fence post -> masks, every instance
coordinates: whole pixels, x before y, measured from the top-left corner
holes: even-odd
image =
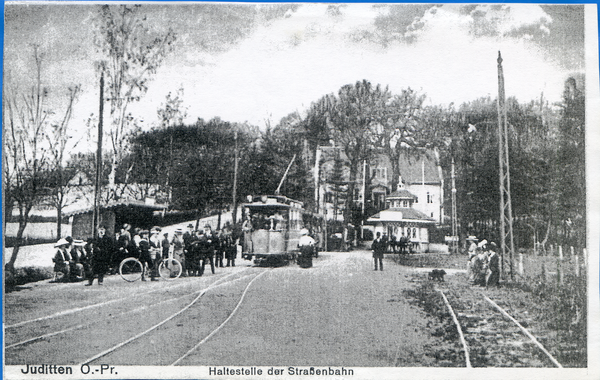
[[[541,278],[543,283],[547,282],[546,281],[546,274],[545,263],[546,262],[542,261],[541,266]]]
[[[554,247],[551,243],[550,246],[550,256],[554,256]]]
[[[572,246],[570,246],[571,254],[571,259],[574,255],[575,257],[574,247]]]
[[[559,284],[563,285],[563,274],[562,267],[563,257],[562,246],[558,246],[558,252],[559,254],[557,264],[557,275]]]
[[[558,246],[559,261],[560,260],[562,263],[563,259],[563,253],[562,246]]]
[[[583,251],[584,265],[587,272],[588,261],[587,250],[586,248],[583,248]]]
[[[576,255],[574,256],[575,260],[575,273],[576,277],[578,277],[580,276],[580,272],[579,263],[578,255]]]
[[[520,275],[523,276],[524,276],[523,259],[523,254],[521,251],[519,254],[519,263],[518,270]]]

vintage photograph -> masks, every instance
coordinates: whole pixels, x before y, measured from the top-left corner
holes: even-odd
[[[509,380],[547,368],[546,378],[593,378],[596,373],[598,298],[598,226],[590,222],[597,208],[588,193],[592,151],[590,125],[598,122],[598,33],[596,4],[426,4],[378,3],[52,2],[5,2],[2,114],[3,274],[3,365],[6,379],[160,379],[467,378],[480,369]]]

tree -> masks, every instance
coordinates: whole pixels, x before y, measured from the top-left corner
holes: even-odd
[[[401,94],[393,97],[381,116],[383,121],[381,124],[377,134],[377,144],[389,158],[392,166],[392,192],[397,188],[400,175],[400,156],[405,152],[413,153],[417,151],[419,147],[425,147],[428,140],[416,141],[416,135],[419,127],[423,103],[425,99],[425,95],[420,95],[409,88],[402,90]],[[426,128],[423,124],[421,128]]]
[[[115,188],[116,172],[119,163],[126,153],[125,149],[128,138],[128,134],[134,123],[132,115],[128,113],[128,107],[131,102],[138,101],[148,91],[148,83],[159,67],[165,57],[172,49],[176,36],[172,29],[168,29],[164,34],[157,34],[151,29],[145,16],[141,16],[141,5],[121,5],[117,7],[106,5],[102,5],[99,9],[96,20],[96,34],[94,42],[98,50],[105,55],[107,59],[97,62],[98,71],[106,75],[106,91],[110,105],[110,121],[108,131],[110,142],[112,159],[108,185]]]
[[[68,89],[68,104],[63,118],[59,123],[51,124],[50,133],[46,134],[49,148],[52,177],[53,180],[50,187],[50,205],[56,209],[57,213],[57,236],[59,239],[62,235],[62,211],[68,204],[68,196],[71,188],[68,184],[69,177],[67,171],[65,171],[65,150],[70,137],[68,131],[68,127],[72,113],[72,109],[80,91],[80,87],[76,86]]]
[[[347,196],[347,191],[348,183],[344,179],[344,163],[340,156],[338,149],[336,151],[334,159],[333,168],[330,177],[328,181],[331,185],[331,190],[333,198],[334,220],[338,221],[337,220],[339,205],[347,206],[346,202]],[[343,207],[342,210],[346,210]]]
[[[5,82],[3,102],[4,154],[4,186],[6,203],[16,206],[19,211],[16,241],[10,259],[6,264],[6,270],[13,271],[32,208],[41,203],[43,199],[48,193],[48,165],[49,161],[47,141],[45,137],[53,112],[48,108],[50,89],[43,86],[42,77],[43,56],[38,50],[38,46],[33,46],[33,58],[35,66],[34,82],[29,91],[22,92],[12,83],[10,78]],[[65,127],[70,116],[72,104],[70,101],[63,119]]]
[[[584,80],[578,80],[574,77],[570,77],[565,84],[559,122],[559,133],[557,159],[557,167],[556,186],[558,197],[558,208],[557,212],[562,229],[563,243],[582,246],[585,244],[586,193],[585,172],[585,93],[582,89]]]
[[[391,96],[389,90],[378,85],[373,87],[366,79],[355,83],[343,86],[338,92],[338,96],[333,101],[328,113],[328,122],[330,129],[330,134],[336,143],[341,145],[348,160],[349,173],[348,194],[354,194],[357,175],[362,162],[370,157],[376,136],[377,126],[382,124],[387,102]],[[346,205],[344,213],[344,222],[350,222],[352,196],[346,198]]]

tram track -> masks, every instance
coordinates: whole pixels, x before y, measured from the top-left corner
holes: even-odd
[[[119,355],[120,350],[134,343],[140,346],[144,346],[148,344],[154,345],[156,341],[163,341],[163,337],[153,337],[152,333],[157,331],[157,335],[165,334],[170,328],[165,327],[169,324],[179,326],[175,321],[179,319],[194,307],[199,305],[198,301],[208,292],[215,289],[226,286],[250,277],[252,278],[245,287],[239,300],[235,308],[229,314],[225,320],[201,339],[195,346],[188,350],[174,362],[171,365],[177,364],[218,332],[234,315],[243,301],[246,293],[254,281],[270,270],[266,269],[255,275],[249,275],[230,281],[218,284],[216,282],[204,289],[189,303],[174,313],[142,331],[124,340],[119,342],[95,355],[83,360],[79,365],[89,365],[101,358],[105,358],[110,355]],[[175,347],[169,346],[169,342],[165,343],[160,343],[161,349],[169,353],[179,348],[180,341],[175,340]],[[134,347],[133,351],[138,351]]]
[[[169,304],[174,304],[195,295],[197,299],[208,290],[252,277],[254,274],[247,274],[248,268],[241,271],[229,274],[191,292],[187,291],[181,294],[173,294],[174,289],[180,291],[193,284],[188,283],[171,285],[143,292],[139,298],[137,294],[133,297],[122,297],[104,302],[96,303],[82,307],[69,309],[64,312],[51,314],[41,317],[17,323],[5,328],[5,336],[7,359],[10,364],[12,352],[20,358],[25,352],[34,352],[43,348],[50,339],[59,340],[76,341],[88,335],[87,331],[98,330],[98,326],[104,325],[108,327],[117,325],[125,318],[130,318],[146,314],[151,310],[168,309]],[[158,296],[151,300],[147,299],[148,295],[161,292]],[[117,301],[123,302],[115,309]],[[82,323],[71,323],[74,321],[85,321]],[[38,346],[31,349],[32,344]]]
[[[159,301],[151,304],[143,303],[141,306],[115,314],[110,314],[109,318],[113,320],[132,314],[138,313],[151,308],[173,302],[176,302],[190,296],[195,295],[213,286],[213,283],[206,288],[187,293],[177,297],[165,299]],[[30,338],[6,345],[4,349],[9,349],[13,348],[40,340],[49,338],[58,335],[67,333],[73,331],[80,330],[98,323],[98,320],[80,324],[68,328],[36,336]],[[246,275],[233,280],[231,282],[239,281],[251,275]]]
[[[524,325],[528,325],[527,321],[519,322],[507,311],[491,299],[480,292],[458,293],[436,289],[440,293],[456,327],[464,355],[466,367],[555,367],[562,368],[561,364],[552,356]]]

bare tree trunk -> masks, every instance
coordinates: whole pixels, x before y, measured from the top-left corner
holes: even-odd
[[[5,270],[9,272],[14,272],[14,265],[18,256],[22,240],[23,235],[27,224],[27,220],[19,220],[19,226],[16,239],[15,244],[12,251],[10,260],[6,263]]]
[[[61,238],[62,236],[62,209],[63,208],[59,207],[57,209],[57,240]]]

